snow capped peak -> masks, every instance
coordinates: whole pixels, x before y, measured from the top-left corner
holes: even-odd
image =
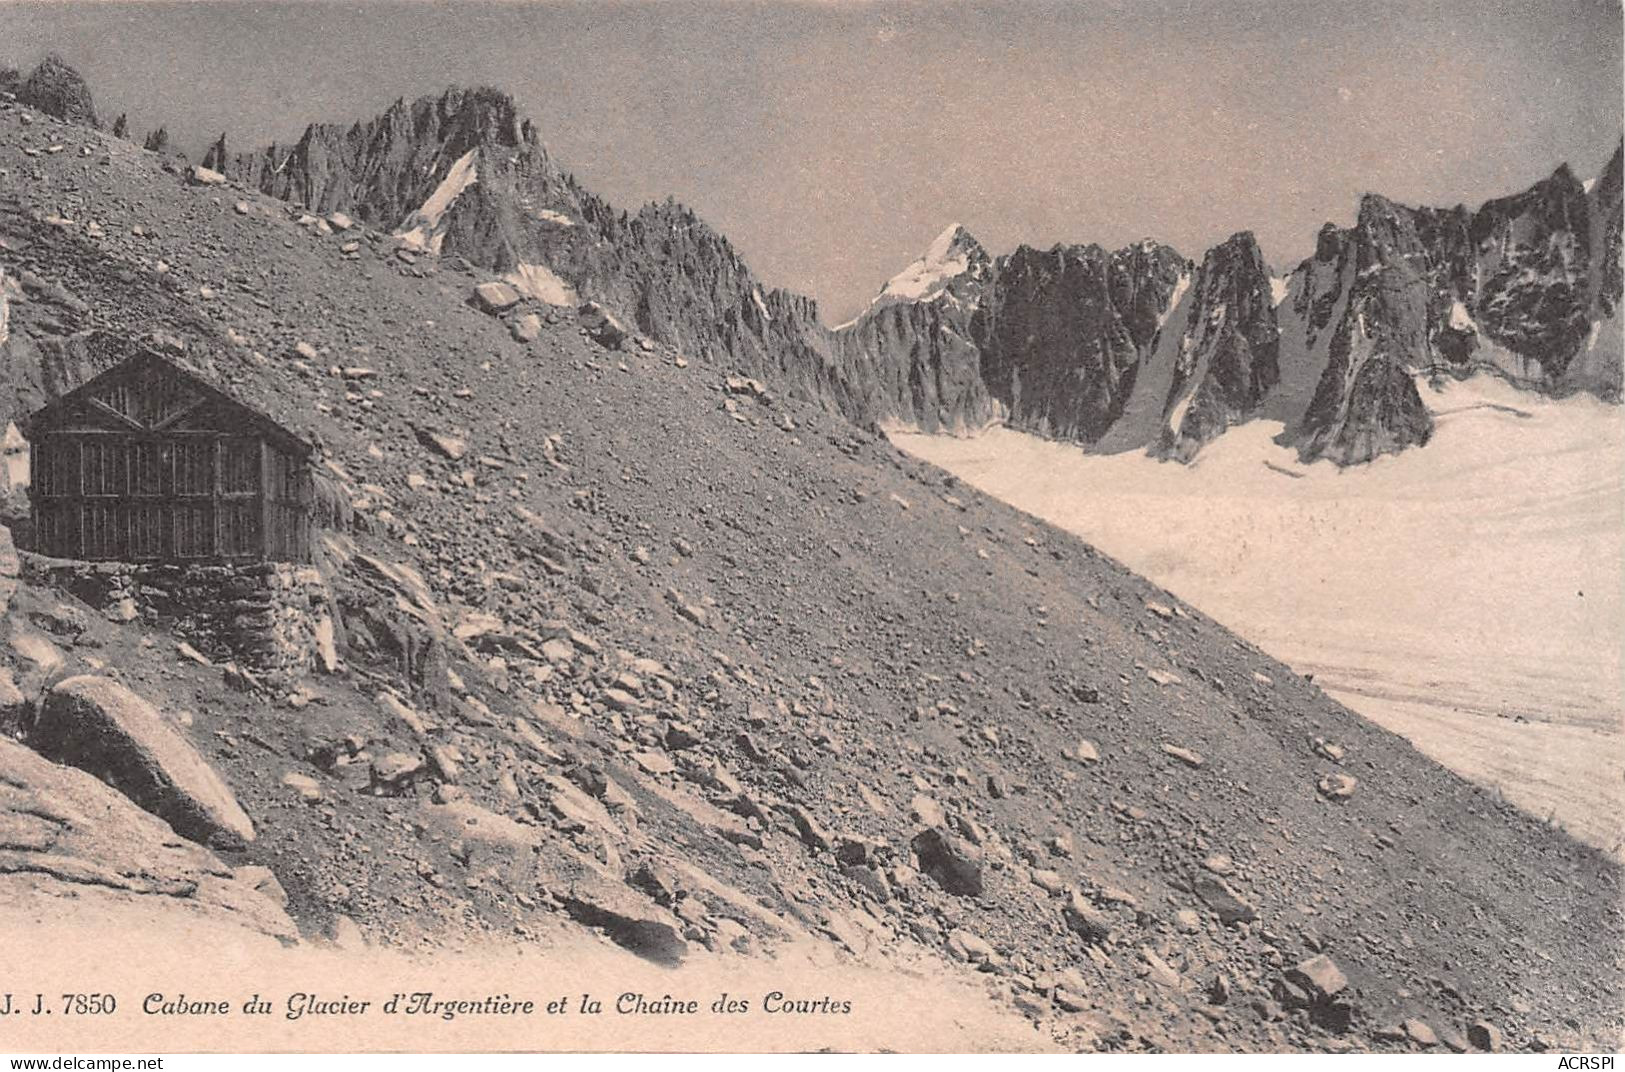
[[[951,282],[987,260],[987,255],[980,245],[961,224],[954,222],[937,236],[924,255],[888,282],[875,301],[874,305],[931,300]]]
[[[955,245],[966,239],[974,241],[961,223],[956,221],[950,224],[934,239],[925,256],[929,259],[939,259],[948,255]]]

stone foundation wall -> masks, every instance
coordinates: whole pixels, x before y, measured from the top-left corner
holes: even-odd
[[[44,583],[63,588],[118,622],[139,620],[171,631],[216,663],[234,662],[256,674],[278,679],[293,678],[316,668],[331,672],[337,667],[332,595],[317,568],[286,563],[219,565],[138,564],[65,560],[25,553],[23,569]]]

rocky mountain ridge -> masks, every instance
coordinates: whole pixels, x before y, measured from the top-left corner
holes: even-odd
[[[1590,190],[1564,168],[1523,194],[1490,202],[1477,211],[1412,209],[1370,195],[1353,227],[1323,231],[1316,254],[1282,280],[1273,279],[1254,238],[1244,231],[1192,262],[1151,240],[1109,253],[1097,246],[1026,247],[993,259],[962,226],[950,227],[853,322],[826,331],[811,300],[762,286],[726,239],[674,201],[620,214],[558,169],[505,94],[483,88],[394,105],[378,119],[351,127],[311,126],[297,144],[228,158],[222,138],[206,162],[249,185],[317,212],[348,211],[426,251],[501,271],[547,301],[600,300],[647,335],[816,399],[857,421],[964,432],[994,420],[1106,450],[1143,449],[1185,461],[1233,424],[1270,413],[1305,458],[1355,463],[1427,441],[1432,422],[1413,379],[1488,369],[1531,389],[1619,398],[1619,154]]]
[[[1313,255],[1282,279],[1273,277],[1252,234],[1242,232],[1206,253],[1199,268],[1149,241],[1106,256],[1096,247],[1056,247],[1044,255],[1023,246],[975,277],[976,308],[955,310],[968,329],[908,378],[913,384],[945,378],[966,386],[928,413],[893,389],[875,403],[882,417],[929,431],[1003,419],[1017,427],[1109,452],[1138,448],[1185,461],[1235,423],[1259,417],[1279,421],[1303,459],[1352,464],[1427,442],[1433,425],[1417,379],[1489,372],[1529,389],[1560,395],[1582,390],[1613,403],[1620,400],[1620,151],[1596,181],[1582,185],[1565,165],[1523,194],[1488,202],[1478,210],[1411,208],[1372,194],[1363,199],[1353,228],[1325,225]],[[931,348],[881,329],[911,314],[899,312],[890,284],[871,308],[836,331],[853,367],[882,370],[916,367]],[[915,304],[932,309],[954,292],[946,282]],[[898,381],[881,370],[873,378],[884,386]]]
[[[204,157],[204,167],[319,216],[336,212],[401,237],[404,257],[455,257],[497,272],[526,296],[560,307],[594,299],[649,337],[819,402],[856,422],[964,433],[995,421],[1109,452],[1138,449],[1185,461],[1232,425],[1258,417],[1279,421],[1303,459],[1352,464],[1426,442],[1433,427],[1417,378],[1492,372],[1531,390],[1621,397],[1620,153],[1594,182],[1581,184],[1565,166],[1524,193],[1488,202],[1478,210],[1411,208],[1369,194],[1351,228],[1323,227],[1315,253],[1282,279],[1273,278],[1251,233],[1242,231],[1193,262],[1150,240],[1110,252],[1089,244],[1020,249],[994,259],[962,226],[950,227],[854,320],[829,331],[809,298],[764,286],[723,235],[670,198],[628,215],[593,195],[558,166],[506,93],[484,86],[394,104],[371,121],[309,126],[295,143],[232,154],[223,134]],[[69,82],[59,61],[47,60],[29,83]]]

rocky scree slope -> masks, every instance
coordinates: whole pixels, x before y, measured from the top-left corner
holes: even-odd
[[[423,949],[492,940],[545,943],[560,927],[586,928],[655,961],[763,955],[802,944],[904,973],[955,969],[985,981],[990,999],[1029,1018],[1039,1037],[1079,1049],[1614,1048],[1620,1039],[1622,918],[1618,865],[1434,764],[1202,615],[1069,536],[979,495],[821,407],[634,333],[621,339],[537,298],[469,303],[495,271],[413,254],[412,243],[332,214],[319,217],[91,130],[0,104],[0,262],[5,274],[4,408],[11,417],[117,360],[119,337],[162,347],[319,443],[329,496],[320,565],[342,614],[342,666],[275,690],[176,645],[163,623],[77,602],[26,560],[1,651],[19,683],[10,722],[24,740],[53,682],[68,674],[113,677],[160,709],[229,787],[257,834],[213,849],[229,866],[269,868],[301,930]]]

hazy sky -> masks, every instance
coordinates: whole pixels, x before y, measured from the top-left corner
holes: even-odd
[[[728,235],[764,281],[818,297],[826,323],[846,319],[952,221],[961,221],[996,254],[1025,243],[1097,241],[1110,247],[1151,235],[1194,257],[1235,230],[1253,228],[1272,262],[1285,266],[1308,254],[1323,221],[1350,222],[1360,193],[1371,189],[1408,202],[1473,204],[1521,188],[1567,160],[1583,178],[1598,172],[1621,131],[1621,8],[1608,0],[1445,0],[1431,3],[1172,0],[1060,3],[186,3],[0,3],[0,60],[26,68],[53,48],[85,74],[106,117],[127,109],[137,133],[163,123],[190,153],[224,130],[235,148],[295,139],[307,121],[357,119],[454,82],[503,86],[535,120],[558,161],[623,208],[674,193]]]

